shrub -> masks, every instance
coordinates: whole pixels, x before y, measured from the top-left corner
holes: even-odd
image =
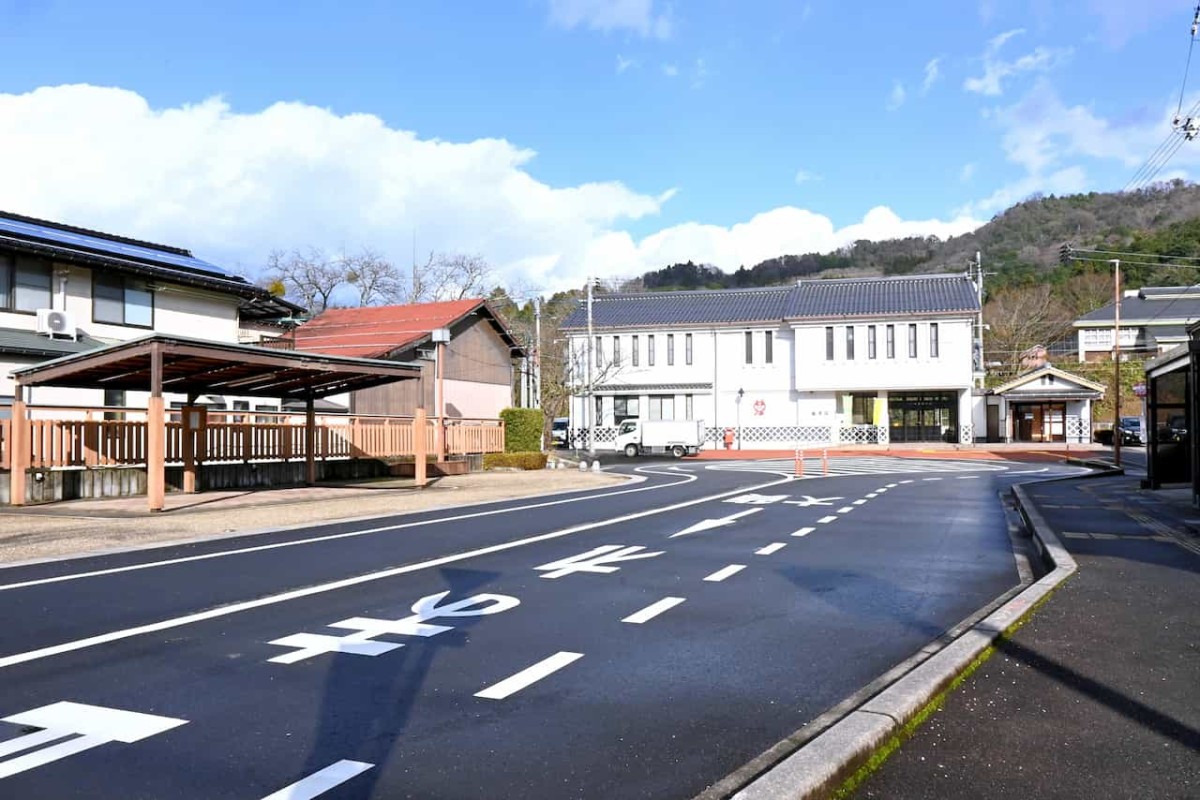
[[[537,451],[532,452],[488,453],[483,455],[483,466],[485,470],[497,468],[513,468],[527,470],[539,470],[545,468],[547,461],[547,454]]]
[[[500,412],[500,419],[505,423],[505,453],[522,453],[541,451],[541,438],[544,422],[543,412],[539,409],[507,408]]]

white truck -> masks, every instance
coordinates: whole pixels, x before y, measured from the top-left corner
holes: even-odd
[[[703,421],[639,420],[633,419],[622,422],[618,430],[615,442],[616,449],[631,458],[644,453],[669,453],[676,458],[681,458],[687,454],[697,454],[703,440]]]

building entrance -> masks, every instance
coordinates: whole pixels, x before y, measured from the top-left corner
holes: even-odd
[[[958,398],[956,392],[927,392],[907,394],[890,394],[888,398],[889,434],[891,442],[958,442]]]

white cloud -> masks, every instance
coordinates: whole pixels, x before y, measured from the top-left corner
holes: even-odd
[[[974,177],[976,170],[976,163],[967,163],[961,168],[959,178],[962,183],[970,182]]]
[[[662,65],[662,71],[665,76],[672,78],[679,76],[679,69],[677,65],[672,63],[667,63]]]
[[[907,94],[904,85],[898,80],[896,80],[886,102],[886,106],[887,110],[892,111],[898,110],[906,101]]]
[[[670,6],[656,12],[656,0],[548,0],[550,18],[553,23],[568,30],[581,26],[606,33],[623,30],[632,32],[646,38],[667,39],[672,35],[673,23]]]
[[[629,69],[638,66],[638,62],[632,58],[627,58],[619,54],[616,57],[616,72],[620,74],[625,72]]]
[[[965,79],[963,87],[967,91],[988,96],[1000,96],[1003,91],[1003,81],[1022,73],[1046,71],[1069,57],[1073,51],[1069,48],[1050,48],[1042,46],[1035,47],[1032,51],[1011,61],[998,59],[999,52],[1007,41],[1025,33],[1024,29],[1014,29],[998,35],[989,41],[982,56],[983,76]]]
[[[940,57],[935,57],[926,63],[924,70],[924,76],[921,89],[922,95],[927,94],[940,77]]]
[[[555,290],[580,284],[587,274],[635,274],[679,260],[714,264],[729,269],[782,254],[835,249],[856,239],[961,233],[980,224],[976,219],[905,221],[886,208],[874,208],[861,222],[838,230],[826,216],[794,207],[775,208],[729,228],[687,221],[636,240],[621,229],[631,221],[656,216],[675,193],[642,194],[614,181],[555,187],[533,178],[527,170],[536,153],[499,138],[457,142],[421,138],[364,113],[342,115],[301,103],[278,103],[251,113],[234,112],[220,97],[181,107],[154,109],[136,92],[77,85],[42,88],[25,94],[0,94],[0,208],[190,248],[221,266],[254,276],[270,249],[315,246],[332,251],[369,246],[407,265],[415,229],[419,250],[479,253],[495,265],[502,280]]]
[[[705,60],[702,58],[697,58],[693,66],[691,86],[695,89],[703,88],[709,74]]]
[[[822,180],[822,176],[802,169],[797,171],[794,177],[795,183],[799,185],[804,183],[818,181]]]

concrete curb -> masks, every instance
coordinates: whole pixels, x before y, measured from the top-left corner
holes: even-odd
[[[829,797],[882,750],[899,743],[922,718],[931,704],[988,651],[996,640],[1015,627],[1078,569],[1076,563],[1030,499],[1024,484],[1015,484],[1012,489],[1019,511],[1029,525],[1040,555],[1052,569],[926,660],[781,761],[733,795],[734,800],[810,800]],[[1087,475],[1058,477],[1029,484],[1106,477],[1125,473],[1118,467],[1087,464],[1097,471]]]

